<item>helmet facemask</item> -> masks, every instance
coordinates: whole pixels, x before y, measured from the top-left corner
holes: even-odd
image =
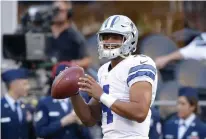
[[[130,36],[129,35],[125,35],[113,33],[100,33],[101,34],[98,34],[99,49],[98,47],[99,54],[99,57],[100,59],[104,57],[109,58],[107,59],[112,59],[117,57],[119,56],[123,58],[126,58],[126,55],[131,54],[131,50],[129,50],[125,49],[125,46],[127,41]],[[114,35],[121,35],[122,37],[122,41],[119,43],[107,43],[103,41],[105,41],[104,36],[105,35],[109,35],[107,34]]]

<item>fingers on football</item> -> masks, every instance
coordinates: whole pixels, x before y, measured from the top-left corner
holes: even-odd
[[[83,82],[78,82],[78,84],[80,87],[81,88],[90,88],[92,86],[87,83]]]
[[[91,84],[90,85],[94,84],[93,83],[93,82],[87,78],[81,78],[80,77],[79,82]]]
[[[95,81],[90,75],[86,74],[85,75],[86,77],[93,82],[95,82]]]

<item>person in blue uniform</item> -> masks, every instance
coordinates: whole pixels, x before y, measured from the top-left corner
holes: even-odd
[[[154,107],[152,107],[151,110],[152,113],[150,126],[149,137],[151,139],[159,139],[162,133],[161,130],[162,130],[161,119],[159,111]]]
[[[46,139],[89,139],[91,138],[88,130],[85,128],[79,125],[79,121],[78,118],[72,108],[72,106],[69,98],[65,99],[54,99],[49,95],[44,97],[40,99],[36,109],[35,120],[35,127],[36,135],[39,137]],[[67,62],[61,62],[54,66],[52,72],[53,79],[63,70],[67,67],[71,66],[71,63]]]
[[[33,117],[34,119],[33,115],[34,117],[35,108],[36,107],[32,106],[32,104],[28,102],[25,106],[26,111],[27,115],[28,126],[29,130],[28,129],[29,134],[28,132],[29,136],[29,139],[36,139],[36,136],[33,124]]]
[[[206,125],[199,119],[197,114],[198,112],[198,93],[196,89],[189,87],[184,87],[179,89],[179,95],[177,103],[177,114],[169,119],[170,120],[166,121],[163,127],[163,138],[166,139],[205,139],[206,137]]]
[[[24,96],[26,96],[30,87],[29,84],[28,79],[29,71],[26,69],[21,68],[17,69],[11,69],[6,71],[2,73],[2,79],[5,83],[8,89],[8,91],[1,99],[1,139],[29,139],[28,124],[29,122],[27,116],[27,112],[25,108],[25,104],[22,103],[19,99]]]

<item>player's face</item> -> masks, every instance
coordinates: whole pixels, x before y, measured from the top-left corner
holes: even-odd
[[[193,113],[194,109],[194,106],[191,106],[186,98],[187,97],[181,96],[178,98],[177,105],[177,109],[178,115],[179,117],[184,119],[188,117],[189,115]]]
[[[12,86],[13,86],[13,89],[18,96],[20,97],[27,96],[28,92],[30,88],[30,87],[29,83],[27,79],[22,79],[18,80],[14,81],[14,82]]]
[[[123,40],[123,36],[119,34],[111,34],[107,33],[109,34],[104,34],[103,33],[102,38],[104,44],[105,42],[104,49],[113,49],[117,48],[121,46],[120,44],[122,44]]]

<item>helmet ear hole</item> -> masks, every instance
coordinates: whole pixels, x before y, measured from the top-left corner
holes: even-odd
[[[133,39],[135,37],[134,33],[132,32]]]
[[[136,47],[134,48],[133,48],[132,52],[135,52],[136,51]]]

